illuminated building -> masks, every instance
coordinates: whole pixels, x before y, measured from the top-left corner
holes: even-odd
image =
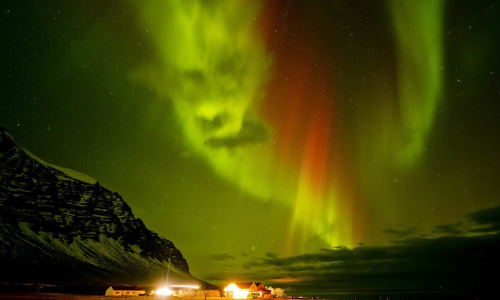
[[[229,298],[243,299],[247,298],[250,293],[256,293],[258,292],[258,288],[256,284],[252,282],[248,283],[232,283],[227,286],[224,290],[226,293],[226,297]]]
[[[267,294],[271,295],[271,291],[267,289],[262,283],[256,283],[250,282],[248,283],[232,283],[227,286],[224,290],[226,293],[226,297],[229,298],[241,299],[250,298],[255,298],[250,295],[254,295],[260,298],[266,297]]]
[[[140,287],[128,286],[110,286],[106,291],[105,296],[138,296],[141,294],[145,294],[145,290],[144,289]]]

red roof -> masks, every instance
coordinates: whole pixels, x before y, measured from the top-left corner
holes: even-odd
[[[143,291],[145,290],[141,287],[133,286],[111,286],[114,291],[118,290],[135,291]]]

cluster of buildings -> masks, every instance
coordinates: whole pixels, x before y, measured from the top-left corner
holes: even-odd
[[[271,287],[266,287],[261,283],[249,282],[247,283],[232,283],[227,286],[224,290],[226,299],[227,298],[243,299],[250,298],[267,298],[282,297],[284,294],[284,290],[279,288],[274,289]]]
[[[147,294],[144,288],[135,286],[110,286],[106,291],[105,296],[130,296],[128,297],[137,296],[149,296],[158,295],[162,296],[185,297],[194,297],[199,296],[197,292],[199,288],[198,286],[180,285],[170,285],[169,288],[164,288],[156,290],[151,290]],[[207,292],[207,296],[209,291],[202,291],[203,293]],[[220,293],[217,294],[220,296]]]
[[[230,283],[224,290],[224,294],[226,298],[240,299],[267,298],[284,297],[284,290],[279,288],[265,287],[262,283],[248,282],[246,283]],[[179,297],[195,297],[203,295],[206,297],[220,296],[219,291],[198,291],[198,286],[172,285],[168,288],[148,292],[148,295],[159,295]],[[105,296],[130,296],[145,296],[146,292],[143,287],[125,286],[110,286],[106,291]],[[208,292],[218,292],[213,294]]]

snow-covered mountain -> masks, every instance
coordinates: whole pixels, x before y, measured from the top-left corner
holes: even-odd
[[[79,284],[113,284],[154,285],[165,278],[169,269],[169,282],[201,282],[190,275],[188,265],[181,253],[170,241],[147,229],[141,220],[135,218],[130,208],[118,193],[105,189],[94,179],[78,172],[49,164],[38,158],[22,147],[6,129],[0,128],[0,282],[14,283]]]

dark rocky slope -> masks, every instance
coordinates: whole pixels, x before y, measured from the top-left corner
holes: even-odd
[[[0,126],[0,266],[0,282],[17,283],[74,284],[112,284],[153,285],[164,279],[169,268],[171,282],[201,282],[190,275],[188,265],[179,250],[175,248],[172,242],[147,229],[141,220],[135,218],[130,208],[118,193],[110,191],[100,186],[98,182],[83,174],[49,164],[39,159],[21,146],[8,131]]]

